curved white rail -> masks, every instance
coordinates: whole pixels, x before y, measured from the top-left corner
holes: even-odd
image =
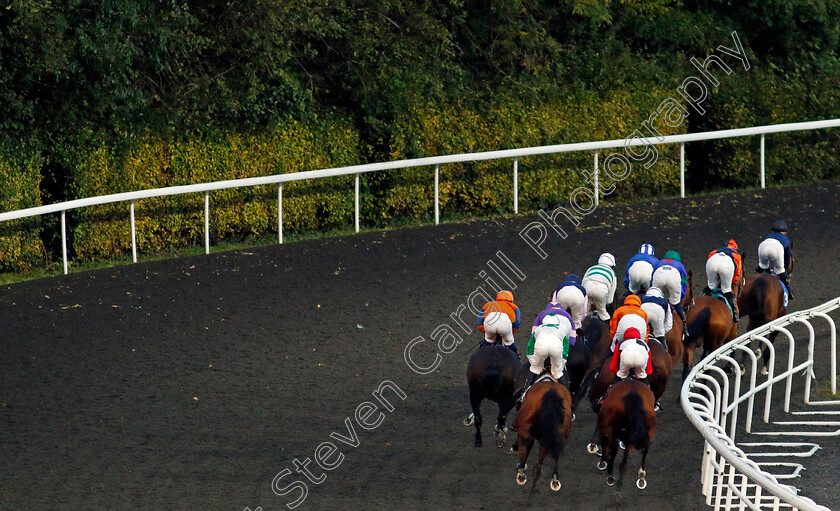
[[[798,478],[805,465],[789,461],[771,461],[767,458],[807,458],[819,451],[819,445],[812,442],[735,442],[736,433],[794,437],[812,440],[817,437],[840,436],[840,422],[810,419],[806,416],[840,414],[840,411],[808,411],[790,412],[793,374],[805,375],[803,404],[811,406],[834,406],[840,409],[840,401],[811,401],[811,381],[814,377],[814,344],[816,340],[813,319],[828,325],[831,356],[830,373],[832,393],[836,393],[836,329],[834,319],[827,314],[840,308],[840,296],[826,303],[808,310],[792,313],[742,335],[707,356],[690,371],[681,390],[681,404],[690,421],[700,431],[705,441],[701,473],[702,487],[707,503],[717,509],[777,509],[781,507],[813,511],[825,511],[829,509],[800,494],[796,487],[779,481]],[[771,422],[773,430],[753,431],[753,408],[757,394],[765,392],[762,421],[769,424],[774,385],[784,383],[785,391],[780,412],[800,420]],[[750,347],[752,340],[769,348],[771,353],[767,375],[759,374],[759,359]],[[803,325],[807,332],[807,353],[799,353],[800,361],[796,361],[795,336],[790,330],[793,325]],[[740,374],[739,353],[746,353],[748,377]],[[777,333],[778,346],[774,347],[767,338],[773,332]],[[775,367],[779,358],[785,359],[782,369]],[[739,410],[743,410],[743,422],[738,422]],[[746,390],[740,391],[744,379]]]
[[[513,158],[513,212],[518,213],[518,157],[578,151],[595,151],[593,177],[595,202],[597,206],[599,197],[598,178],[598,155],[600,150],[647,144],[681,144],[680,175],[681,198],[685,196],[684,183],[685,179],[684,144],[688,142],[747,136],[761,136],[760,165],[760,185],[765,188],[764,142],[766,134],[840,127],[840,119],[780,124],[642,139],[637,138],[555,145],[421,158],[290,173],[276,175],[134,191],[80,199],[53,204],[0,213],[0,222],[53,213],[61,213],[64,273],[68,272],[66,237],[66,212],[73,209],[118,202],[129,202],[131,223],[133,260],[137,262],[137,248],[135,230],[134,201],[149,198],[194,193],[205,193],[205,240],[206,254],[210,249],[209,222],[210,192],[227,189],[267,185],[278,185],[278,241],[282,244],[282,183],[302,180],[351,175],[355,175],[355,231],[359,232],[359,177],[361,173],[426,166],[434,166],[435,223],[439,223],[439,169],[442,164]]]

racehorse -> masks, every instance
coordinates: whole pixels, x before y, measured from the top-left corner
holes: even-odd
[[[527,480],[525,472],[527,459],[536,439],[540,442],[538,459],[532,473],[533,478],[532,489],[534,488],[541,472],[541,467],[546,455],[550,453],[554,461],[553,475],[549,487],[554,491],[558,491],[561,487],[558,474],[559,456],[570,434],[572,424],[571,395],[566,387],[550,378],[538,380],[528,391],[515,420],[515,427],[518,436],[512,450],[517,452],[519,457],[516,480],[519,485],[524,485]]]
[[[633,448],[642,452],[642,459],[636,483],[637,488],[643,489],[647,487],[645,465],[649,448],[656,435],[657,420],[654,410],[655,399],[651,390],[643,383],[631,378],[618,382],[611,387],[598,414],[598,428],[600,433],[601,458],[598,464],[598,470],[607,470],[607,484],[612,487],[616,482],[613,473],[614,461],[621,442],[625,448],[623,458],[619,466],[618,486],[621,487],[629,453]]]
[[[683,366],[682,383],[686,379],[696,348],[703,347],[702,353],[703,357],[737,336],[738,324],[733,322],[732,313],[724,300],[708,295],[701,295],[693,298],[691,308],[686,312],[687,326],[687,332],[683,342]],[[737,300],[740,296],[740,292],[744,279],[742,275],[739,283],[733,284],[733,293]],[[688,278],[688,289],[693,289],[692,275],[689,271]]]
[[[758,273],[749,276],[744,285],[742,293],[738,301],[739,315],[749,317],[748,329],[751,330],[761,326],[786,314],[783,285],[776,274],[766,273]],[[769,355],[769,347],[765,346],[762,351],[762,365],[761,374],[767,374],[767,367]],[[773,343],[779,332],[775,330],[768,335],[768,340]],[[747,354],[742,352],[741,363],[743,375]]]
[[[507,415],[516,403],[516,391],[524,382],[522,368],[527,366],[520,365],[519,357],[509,349],[501,345],[494,345],[479,348],[471,357],[468,363],[467,376],[472,414],[463,421],[465,426],[475,425],[476,430],[475,439],[475,447],[482,447],[481,433],[482,417],[480,410],[481,401],[486,398],[496,402],[499,406],[499,413],[495,428],[496,446],[501,447],[505,444],[506,422]]]

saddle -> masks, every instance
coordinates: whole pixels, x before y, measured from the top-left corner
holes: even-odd
[[[714,289],[709,292],[703,291],[701,295],[714,297],[722,301],[727,307],[730,311],[731,314],[735,314],[728,300],[724,296],[722,292],[718,289]]]

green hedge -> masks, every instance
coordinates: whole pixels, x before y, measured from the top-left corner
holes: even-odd
[[[100,147],[81,157],[74,169],[72,192],[74,198],[97,196],[121,192],[269,175],[355,164],[359,161],[358,136],[346,121],[338,119],[311,122],[289,121],[272,130],[257,134],[230,133],[191,139],[163,139],[147,137],[119,148]],[[139,249],[152,252],[166,248],[204,242],[204,196],[199,193],[139,200],[135,205],[137,237]],[[349,178],[284,184],[284,229],[297,232],[326,228],[347,222],[353,213],[352,182]],[[223,190],[210,193],[210,214],[211,236],[213,240],[263,235],[277,230],[277,187],[263,187]],[[116,203],[82,209],[75,213],[72,232],[75,257],[86,259],[109,257],[131,252],[129,203]]]
[[[42,202],[40,190],[41,170],[43,160],[38,151],[24,144],[9,144],[0,148],[0,211],[4,212],[40,206]],[[41,217],[31,218],[0,223],[0,271],[20,271],[44,264],[46,253],[41,237],[43,230]]]

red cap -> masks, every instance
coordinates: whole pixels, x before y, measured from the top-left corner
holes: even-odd
[[[624,339],[639,339],[641,338],[639,330],[634,327],[630,327],[625,330],[624,335]]]

